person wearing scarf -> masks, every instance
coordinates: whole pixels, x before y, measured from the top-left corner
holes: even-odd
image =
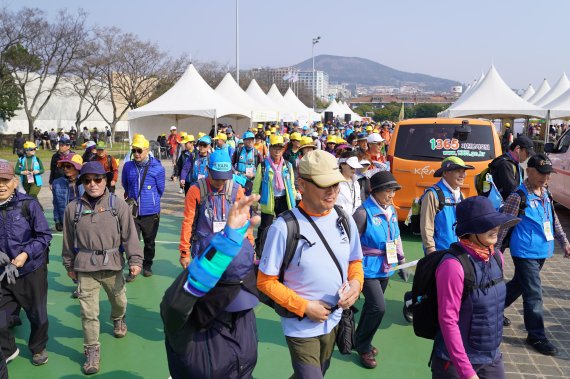
[[[506,288],[503,278],[503,257],[499,250],[495,248],[500,228],[509,229],[521,220],[510,215],[497,212],[488,198],[480,196],[468,198],[459,203],[456,208],[457,222],[456,231],[459,241],[452,244],[450,248],[457,254],[466,254],[474,269],[474,287],[471,292],[464,294],[464,284],[465,272],[458,258],[448,250],[439,253],[445,254],[436,270],[436,277],[439,330],[434,340],[431,369],[434,378],[487,378],[498,379],[505,378],[503,360],[499,347],[502,339],[504,304]]]

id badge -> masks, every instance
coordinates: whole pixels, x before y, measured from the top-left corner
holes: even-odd
[[[204,177],[206,176],[202,174],[198,174],[198,180],[206,178]]]
[[[395,264],[398,262],[396,246],[396,242],[395,241],[391,241],[386,243],[386,247],[387,263],[391,265],[391,264]]]
[[[547,241],[551,241],[554,240],[553,233],[552,234],[551,222],[549,221],[547,221],[543,223],[543,225],[545,236]]]
[[[33,184],[35,182],[34,175],[32,174],[28,174],[26,175],[27,179],[27,183],[29,184]]]
[[[216,233],[220,232],[224,229],[226,225],[226,221],[214,221],[213,224],[213,232]]]
[[[253,175],[253,167],[247,167],[245,172],[247,176],[248,175]]]

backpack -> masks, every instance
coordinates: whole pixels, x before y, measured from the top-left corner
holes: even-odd
[[[440,263],[446,254],[451,254],[461,263],[464,273],[464,287],[462,297],[462,302],[478,287],[475,283],[475,270],[467,252],[453,243],[448,250],[437,251],[429,254],[419,260],[416,269],[413,281],[412,290],[412,298],[413,326],[416,336],[428,339],[434,339],[439,329],[437,296],[436,277],[436,271]],[[503,268],[499,254],[492,254],[502,272]],[[490,287],[499,283],[503,278],[499,281],[492,281],[485,286]]]
[[[298,246],[300,239],[310,243],[300,232],[300,227],[297,218],[292,210],[287,210],[279,216],[284,219],[287,228],[286,249],[283,256],[283,260],[279,272],[278,279],[280,283],[284,283],[284,277],[285,273],[292,261]],[[260,291],[260,301],[274,309],[279,316],[287,318],[298,318],[300,317],[277,304],[265,294]],[[346,212],[339,206],[335,205],[334,208],[339,217],[338,221],[347,234],[350,242],[350,224]],[[266,234],[269,228],[267,228],[264,236],[262,236],[261,246],[263,246],[265,242]]]
[[[408,215],[404,224],[409,227],[411,232],[416,235],[421,235],[421,227],[420,223],[421,213],[421,203],[424,197],[428,190],[432,189],[434,190],[438,200],[438,208],[436,214],[443,210],[445,206],[454,206],[458,203],[446,203],[445,196],[442,190],[439,186],[435,185],[427,189],[425,193],[420,198],[416,198],[413,202]],[[463,194],[461,193],[460,197],[460,201],[463,200]]]
[[[93,210],[83,211],[83,203],[80,198],[75,200],[75,210],[73,222],[73,238],[74,242],[73,246],[73,250],[76,255],[79,251],[79,248],[77,246],[77,238],[76,231],[77,225],[82,216],[87,214],[96,213]],[[116,220],[117,228],[120,236],[121,230],[120,222],[118,216],[118,211],[116,207],[116,195],[113,193],[109,193],[109,207],[103,211],[110,211],[115,219]],[[122,244],[119,249],[122,253],[123,249]]]
[[[112,135],[111,130],[108,129],[106,132],[106,136],[109,137]]]
[[[503,207],[504,201],[493,180],[493,177],[491,171],[491,165],[499,159],[506,160],[505,156],[499,156],[494,160],[484,169],[480,173],[475,175],[474,180],[474,184],[478,195],[488,197],[492,204],[498,210]],[[513,166],[514,173],[516,177],[517,167],[514,164]]]
[[[525,209],[527,206],[526,202],[527,202],[526,194],[519,188],[514,192],[519,195],[520,199],[519,208],[518,212],[517,217],[520,218],[524,217],[525,213]],[[510,241],[514,227],[509,229],[509,230],[504,238],[500,248],[501,252],[503,252],[510,247]],[[552,216],[553,222],[555,218],[555,213],[553,203],[553,198],[551,193],[547,189],[547,195],[550,200],[551,204]]]

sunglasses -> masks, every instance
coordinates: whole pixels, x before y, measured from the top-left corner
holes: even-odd
[[[137,148],[133,148],[132,150],[131,148],[131,153],[136,154],[142,154],[144,150],[145,149]]]
[[[335,190],[339,187],[339,183],[334,184],[330,186],[323,187],[317,184],[317,183],[310,179],[301,177],[303,180],[312,184],[318,188],[322,190],[326,190],[331,189]]]
[[[83,185],[87,185],[93,182],[97,184],[99,184],[103,181],[104,177],[98,176],[91,178],[81,178],[81,181]]]
[[[34,151],[37,149],[35,148],[28,148],[24,150],[28,152],[30,151]]]
[[[74,166],[70,164],[63,164],[60,166],[64,169],[70,169],[74,168]]]
[[[199,143],[198,146],[201,147],[207,147],[210,145],[206,143]]]

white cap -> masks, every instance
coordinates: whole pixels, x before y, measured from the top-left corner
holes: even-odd
[[[358,158],[356,156],[352,156],[354,157],[351,157],[346,160],[346,164],[355,169],[359,169],[364,167],[359,163],[359,162]]]
[[[365,159],[363,159],[359,161],[359,164],[362,165],[370,165],[371,163],[371,162]]]
[[[384,141],[384,139],[377,133],[371,133],[367,138],[367,142],[370,143],[379,143]]]
[[[312,132],[311,135],[311,137],[317,137],[318,139],[318,135],[319,136],[317,132]]]
[[[172,126],[171,125],[170,130],[175,130],[178,128],[176,126]]]

